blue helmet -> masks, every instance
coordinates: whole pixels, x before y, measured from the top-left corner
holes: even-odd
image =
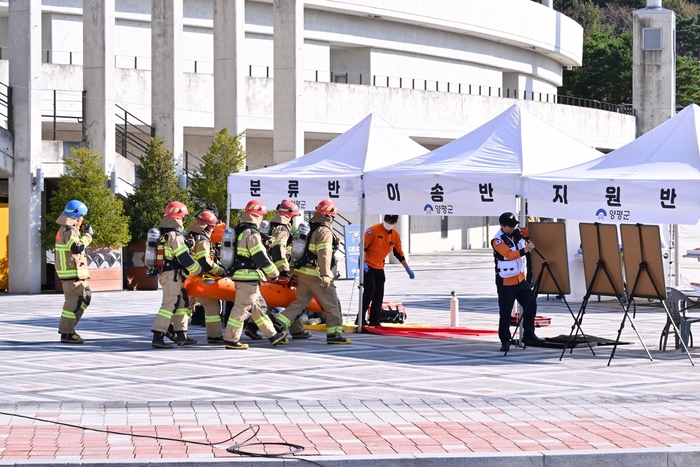
[[[70,218],[77,219],[81,216],[85,216],[87,214],[88,210],[87,206],[82,202],[78,200],[72,200],[67,203],[63,213]]]

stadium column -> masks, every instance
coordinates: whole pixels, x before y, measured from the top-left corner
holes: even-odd
[[[273,4],[274,26],[274,104],[273,108],[274,114],[273,158],[275,164],[294,159],[304,154],[304,129],[300,118],[302,107],[303,90],[302,61],[302,51],[304,43],[304,0],[274,0]]]
[[[42,68],[41,57],[42,25],[41,0],[12,0],[9,4],[8,21],[10,53],[9,82],[12,92],[12,104],[14,147],[13,175],[9,180],[9,292],[15,294],[32,294],[41,292],[43,255],[39,233],[42,226],[42,193],[32,181],[37,169],[41,167],[42,142],[41,137],[41,112]]]
[[[85,105],[85,123],[87,139],[91,149],[102,156],[103,167],[107,175],[115,169],[115,63],[114,48],[115,26],[115,0],[102,0],[98,2],[83,2],[83,80],[86,100]]]
[[[184,98],[182,55],[183,45],[183,2],[168,0],[152,0],[151,27],[151,59],[152,63],[151,80],[151,90],[152,122],[156,132],[156,136],[164,139],[166,148],[172,152],[177,174],[184,186],[184,151],[183,96]]]
[[[241,123],[246,112],[245,104],[246,100],[245,64],[243,60],[243,55],[245,36],[245,0],[214,0],[214,86],[215,126],[216,132],[227,127],[230,134],[239,134],[247,128]],[[245,149],[245,137],[242,141]]]

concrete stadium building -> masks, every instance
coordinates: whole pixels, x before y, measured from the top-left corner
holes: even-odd
[[[465,134],[516,102],[559,129],[598,149],[612,150],[635,139],[635,120],[631,108],[557,96],[564,68],[581,66],[583,30],[575,21],[553,10],[550,2],[539,3],[527,0],[494,0],[487,2],[456,0],[413,1],[325,0],[100,0],[13,0],[0,3],[0,150],[0,223],[9,224],[9,292],[38,293],[46,280],[46,259],[38,238],[47,204],[40,177],[48,187],[63,173],[62,158],[72,146],[86,142],[104,157],[104,168],[119,195],[127,195],[136,183],[134,171],[143,143],[152,135],[165,139],[184,182],[207,151],[214,131],[226,127],[236,133],[245,131],[248,169],[274,165],[316,149],[373,112],[430,150]],[[493,218],[442,218],[413,218],[402,221],[410,252],[486,247]],[[357,213],[348,213],[348,222],[357,221]]]

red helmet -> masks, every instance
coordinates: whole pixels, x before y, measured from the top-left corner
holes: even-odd
[[[201,224],[210,226],[215,227],[218,223],[218,218],[211,211],[205,210],[195,216],[196,221]]]
[[[289,200],[285,199],[279,204],[276,208],[279,214],[285,216],[289,218],[293,218],[301,214],[299,208],[296,204]]]
[[[247,204],[244,210],[245,213],[251,214],[256,216],[261,217],[267,213],[268,211],[265,205],[261,201],[257,200],[250,200]]]
[[[188,214],[188,210],[186,206],[182,203],[178,201],[173,201],[167,205],[165,212],[165,217],[177,218],[181,219]]]
[[[323,199],[316,207],[315,212],[318,213],[331,216],[335,216],[338,211],[337,205],[329,199]]]

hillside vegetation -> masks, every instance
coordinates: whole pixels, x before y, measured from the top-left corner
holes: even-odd
[[[583,66],[564,72],[563,86],[559,90],[560,94],[580,97],[614,103],[632,103],[632,43],[633,11],[645,7],[646,2],[637,0],[554,0],[554,8],[570,17],[584,27]],[[677,105],[680,109],[691,103],[700,103],[700,1],[671,0],[663,2],[663,7],[674,11],[676,15],[677,79]]]

